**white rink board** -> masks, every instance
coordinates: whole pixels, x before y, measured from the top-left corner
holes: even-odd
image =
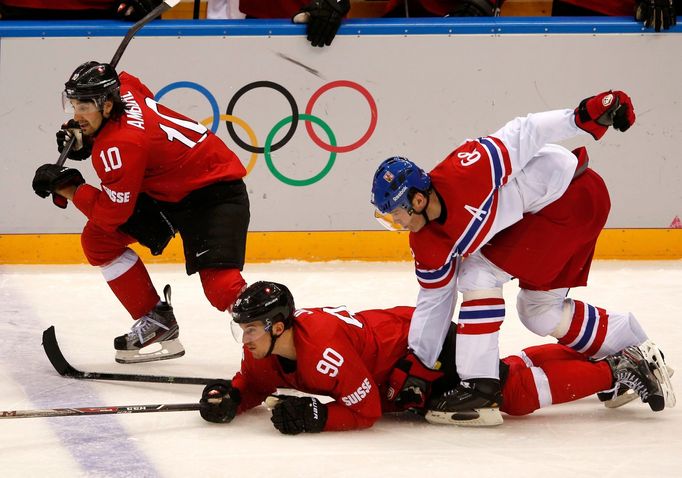
[[[194,82],[211,94],[221,114],[240,88],[257,81],[273,81],[290,91],[301,114],[317,89],[337,80],[351,81],[366,89],[377,106],[377,127],[361,147],[338,154],[328,174],[314,184],[293,187],[274,176],[260,153],[247,181],[252,207],[251,231],[373,230],[380,228],[372,218],[368,195],[375,166],[388,156],[402,154],[430,169],[465,138],[491,133],[513,117],[536,111],[576,106],[585,97],[610,88],[625,90],[632,96],[638,116],[636,125],[624,134],[610,130],[600,143],[586,135],[565,144],[570,147],[587,144],[593,167],[604,176],[612,194],[612,210],[607,228],[666,228],[682,210],[682,162],[679,157],[682,144],[680,62],[676,60],[682,47],[682,34],[643,34],[573,34],[437,35],[339,35],[331,48],[314,49],[300,36],[141,36],[133,40],[118,67],[140,76],[155,93],[174,82]],[[65,213],[34,196],[29,183],[37,166],[56,159],[54,132],[66,118],[59,105],[59,92],[75,65],[90,58],[108,62],[120,40],[114,37],[2,38],[0,50],[0,188],[6,201],[0,213],[0,233],[79,233],[85,218],[71,206]],[[343,86],[324,92],[313,106],[312,114],[327,123],[341,146],[356,142],[368,128],[371,115],[367,100],[357,91]],[[302,120],[289,143],[271,154],[274,166],[281,174],[298,181],[315,176],[324,168],[330,154],[311,141]],[[257,88],[243,95],[233,112],[253,129],[260,147],[276,124],[292,113],[283,95],[269,88]],[[204,94],[185,88],[169,92],[160,101],[198,120],[211,118],[213,110]],[[229,136],[223,121],[216,131],[247,165],[251,155]],[[86,178],[98,185],[89,163],[68,162],[86,172]],[[236,132],[247,143],[250,137],[237,125]],[[289,127],[287,123],[273,139],[275,144]],[[325,132],[314,127],[321,140],[328,141]]]

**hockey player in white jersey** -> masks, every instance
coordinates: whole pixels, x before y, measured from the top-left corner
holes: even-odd
[[[492,135],[463,142],[428,174],[411,161],[401,157],[389,158],[378,167],[372,184],[372,202],[377,209],[376,216],[384,225],[407,229],[420,289],[410,331],[407,354],[394,378],[394,390],[407,389],[406,368],[411,376],[420,377],[436,366],[440,346],[456,306],[458,289],[463,295],[458,321],[456,365],[462,379],[461,385],[433,405],[437,410],[474,416],[482,410],[493,417],[488,424],[502,423],[498,408],[502,400],[497,363],[499,356],[498,334],[506,313],[501,286],[514,277],[519,279],[521,289],[516,306],[524,326],[539,335],[556,337],[559,342],[590,357],[600,358],[649,340],[633,314],[614,312],[566,297],[569,288],[586,285],[597,238],[605,223],[611,206],[607,189],[600,175],[587,167],[588,157],[584,147],[572,152],[554,143],[588,132],[598,141],[610,126],[624,132],[636,121],[631,99],[622,91],[609,91],[583,100],[577,108],[537,113],[514,119]],[[675,405],[665,366],[657,367],[662,382],[668,384],[667,406]],[[651,364],[655,366],[654,353],[661,356],[652,344]]]

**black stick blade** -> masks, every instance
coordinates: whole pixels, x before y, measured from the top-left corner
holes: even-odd
[[[51,326],[43,332],[42,343],[45,352],[52,365],[59,374],[63,376],[69,376],[73,377],[78,375],[78,371],[70,365],[60,350],[56,337],[54,326]]]

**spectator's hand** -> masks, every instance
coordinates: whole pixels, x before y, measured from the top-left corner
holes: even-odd
[[[432,382],[442,377],[443,373],[439,371],[431,369],[422,364],[416,355],[410,353],[397,362],[389,377],[389,387],[387,391],[387,399],[393,403],[397,408],[406,409],[415,407],[419,408],[423,407],[429,396]]]
[[[346,16],[350,9],[350,0],[312,0],[309,4],[303,7],[292,19],[293,23],[308,23],[307,38],[313,46],[322,47],[331,44],[340,26],[342,18]]]
[[[295,396],[279,395],[277,397],[278,401],[272,410],[271,420],[275,428],[284,434],[296,435],[303,432],[316,433],[323,431],[328,415],[327,406],[314,397],[299,397]]]
[[[140,20],[155,8],[162,3],[162,0],[121,0],[121,1],[117,9],[117,14],[125,20],[136,21]]]
[[[498,0],[464,0],[457,3],[459,4],[451,10],[448,16],[455,17],[489,16],[490,17],[499,15],[499,4]]]
[[[220,380],[213,383],[206,385],[202,393],[200,413],[201,417],[206,420],[215,423],[229,423],[236,415],[241,398],[239,389],[232,387],[231,382],[226,380]]]
[[[676,14],[673,0],[637,0],[635,7],[635,20],[643,22],[646,28],[655,28],[656,33],[668,29],[676,24]]]
[[[635,115],[633,106],[630,97],[625,93],[621,91],[607,91],[583,100],[575,110],[575,121],[577,126],[590,134],[597,140],[601,138],[605,133],[610,125],[617,130],[624,132],[635,122]]]
[[[56,138],[59,154],[63,151],[65,145],[75,134],[76,140],[73,146],[67,156],[68,158],[79,161],[87,159],[91,155],[92,149],[92,143],[88,138],[84,141],[81,129],[77,121],[72,119],[63,124],[61,128],[56,134]]]

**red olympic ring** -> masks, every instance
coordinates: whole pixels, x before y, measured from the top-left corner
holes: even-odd
[[[326,84],[319,88],[311,97],[305,109],[305,114],[312,115],[312,110],[315,103],[324,92],[336,87],[345,87],[353,89],[357,91],[364,96],[369,105],[371,114],[370,123],[366,132],[360,139],[353,143],[348,145],[333,146],[321,140],[315,132],[310,121],[305,122],[306,129],[313,142],[321,148],[329,152],[342,153],[351,151],[363,145],[371,136],[376,128],[378,115],[375,101],[366,88],[354,82],[346,80],[337,80]]]

